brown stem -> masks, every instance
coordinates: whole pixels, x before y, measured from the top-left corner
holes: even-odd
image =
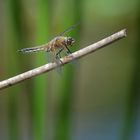
[[[81,58],[82,57],[97,50],[106,46],[126,36],[126,29],[124,29],[116,33],[93,44],[79,50],[71,54],[60,59],[62,62],[63,63],[59,65],[64,65],[75,59]],[[25,80],[33,77],[44,73],[50,71],[54,69],[58,66],[56,62],[52,63],[49,63],[34,69],[28,71],[13,77],[2,81],[0,83],[0,90],[14,85],[19,83]]]

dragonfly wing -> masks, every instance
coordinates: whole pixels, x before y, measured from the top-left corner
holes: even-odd
[[[80,24],[80,22],[78,22],[78,23],[71,26],[59,34],[57,35],[60,36],[61,36],[66,33],[70,31],[74,28]]]
[[[54,62],[54,57],[52,53],[50,52],[46,52],[46,58],[47,62]]]
[[[51,52],[47,52],[46,55],[47,62],[56,62],[57,66],[57,68],[56,69],[59,74],[62,74],[62,66],[61,68],[62,60],[61,62],[60,58],[58,54],[56,58],[56,54],[55,54]]]
[[[78,67],[79,65],[78,61],[76,60],[78,59],[74,59],[69,63],[71,64],[75,67]],[[72,53],[69,53],[69,51],[65,48],[62,52],[62,56],[68,56]],[[72,54],[71,57],[73,57]]]

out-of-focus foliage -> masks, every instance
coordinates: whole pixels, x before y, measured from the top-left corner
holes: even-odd
[[[21,48],[36,46],[47,42],[68,27],[80,21],[80,25],[70,32],[65,35],[76,38],[76,44],[69,49],[74,51],[103,38],[123,28],[127,28],[127,38],[122,40],[79,60],[75,63],[64,66],[60,75],[55,71],[36,77],[2,91],[0,91],[0,139],[7,140],[25,139],[42,140],[48,139],[51,140],[74,140],[97,139],[102,140],[106,139],[111,140],[140,140],[140,124],[139,120],[140,114],[140,98],[139,89],[140,85],[139,42],[139,34],[140,12],[139,10],[140,2],[137,0],[130,1],[126,0],[108,0],[104,1],[100,0],[72,0],[68,1],[64,0],[6,0],[0,2],[0,45],[0,53],[1,57],[0,66],[0,80],[2,80],[15,75],[47,63],[46,57],[46,53],[25,54],[21,54],[16,51]]]

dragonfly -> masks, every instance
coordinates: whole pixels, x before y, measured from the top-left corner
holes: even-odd
[[[62,51],[66,50],[66,54],[68,55],[72,53],[69,48],[69,46],[71,46],[75,43],[75,39],[71,37],[64,36],[64,34],[70,31],[75,28],[75,27],[79,25],[79,23],[76,24],[71,26],[62,32],[47,43],[44,44],[39,46],[28,48],[23,48],[17,51],[24,53],[30,53],[43,51],[48,52],[52,52],[56,60],[57,59],[58,60],[59,59],[60,63],[61,53]]]

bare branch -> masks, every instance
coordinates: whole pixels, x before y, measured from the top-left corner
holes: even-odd
[[[60,65],[64,65],[68,63],[74,59],[77,59],[82,57],[97,50],[106,46],[126,36],[126,29],[124,29],[106,38],[101,40],[102,41],[98,41],[98,42],[88,46],[73,53],[68,56],[66,56],[62,58],[61,59],[61,60],[63,64]],[[23,73],[13,77],[0,82],[0,90],[19,83],[25,80],[33,77],[44,73],[50,71],[54,69],[58,66],[57,63],[53,62],[55,63],[49,63],[39,67]]]

